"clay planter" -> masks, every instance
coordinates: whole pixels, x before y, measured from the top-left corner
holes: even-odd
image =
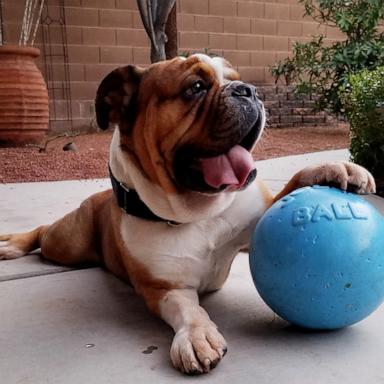
[[[6,45],[0,47],[0,145],[20,145],[28,143],[35,143],[41,140],[47,131],[49,119],[48,104],[48,94],[46,85],[42,75],[35,63],[35,59],[39,56],[40,52],[37,48]]]

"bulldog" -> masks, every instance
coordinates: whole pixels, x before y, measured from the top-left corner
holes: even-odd
[[[255,86],[241,81],[239,75],[227,61],[222,58],[196,54],[186,58],[179,58],[154,64],[145,69],[129,65],[115,70],[105,77],[98,89],[96,99],[97,122],[102,130],[113,124],[117,125],[111,142],[109,166],[113,189],[98,193],[88,198],[78,208],[53,224],[41,226],[27,233],[0,236],[0,259],[18,258],[40,247],[43,256],[52,261],[71,266],[90,262],[103,266],[121,279],[131,284],[137,293],[143,297],[149,309],[172,327],[175,333],[170,352],[171,361],[176,368],[185,373],[192,374],[210,372],[226,354],[227,343],[207,313],[199,304],[199,294],[220,289],[226,280],[235,255],[249,243],[251,233],[260,217],[273,202],[296,188],[318,184],[336,184],[343,189],[352,187],[359,193],[370,193],[375,191],[375,183],[368,171],[357,165],[346,162],[327,163],[304,169],[296,174],[275,198],[257,176],[251,153],[265,126],[266,115]]]

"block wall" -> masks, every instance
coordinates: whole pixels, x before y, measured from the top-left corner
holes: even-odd
[[[310,19],[303,18],[303,9],[296,0],[257,1],[251,0],[177,0],[178,17],[179,53],[207,52],[224,56],[239,70],[243,79],[262,87],[262,96],[270,113],[270,121],[272,125],[278,126],[300,124],[311,120],[309,112],[304,110],[312,103],[305,104],[301,99],[296,104],[289,94],[289,89],[274,86],[274,80],[269,72],[269,66],[289,55],[294,41],[307,39],[312,35],[324,32],[331,39],[341,38],[334,29],[325,30]],[[65,0],[65,11],[68,48],[69,71],[71,83],[72,112],[75,129],[87,129],[94,126],[94,113],[93,102],[97,86],[104,76],[118,66],[130,63],[141,65],[149,65],[149,41],[144,30],[137,7],[136,0]],[[24,2],[12,0],[3,0],[3,15],[5,23],[7,40],[10,44],[18,40]],[[51,102],[55,106],[56,121],[51,124],[52,130],[61,130],[65,128],[59,121],[65,117],[65,104],[57,94]],[[54,65],[53,81],[60,83],[64,71],[59,57]],[[59,51],[61,43],[59,28],[53,28],[51,46]],[[41,38],[39,34],[36,46],[41,48]],[[56,0],[47,0],[53,9]],[[322,122],[324,117],[313,121]],[[43,60],[40,64],[44,73]]]

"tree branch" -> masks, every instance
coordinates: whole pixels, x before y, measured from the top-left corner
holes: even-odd
[[[151,62],[155,62],[166,59],[165,48],[168,39],[165,32],[167,20],[173,7],[175,6],[176,0],[161,0],[161,2],[157,0],[137,0],[137,2],[143,24],[151,42]]]
[[[152,12],[152,18],[155,22],[156,24],[156,20],[158,9],[158,1],[156,0],[149,0],[150,4],[151,2]]]
[[[176,2],[173,7],[168,16],[165,28],[165,33],[167,37],[167,41],[165,45],[165,49],[166,59],[172,59],[178,55],[178,45],[177,22],[177,17]]]
[[[137,0],[137,2],[142,21],[147,34],[150,40],[152,45],[156,46],[156,36],[154,31],[154,27],[152,21],[153,20],[152,15],[152,11],[148,12],[148,8],[150,8],[150,4],[151,0]]]
[[[80,131],[71,133],[66,132],[50,137],[45,140],[43,145],[35,144],[27,144],[27,147],[31,147],[36,148],[39,150],[39,153],[46,152],[48,144],[52,141],[56,140],[60,138],[67,137],[67,138],[71,137],[75,137],[81,135],[81,132]]]
[[[164,0],[162,3],[162,7],[159,8],[158,11],[156,18],[156,27],[159,27],[163,33],[165,30],[165,25],[167,21],[169,15],[176,1],[177,0]]]

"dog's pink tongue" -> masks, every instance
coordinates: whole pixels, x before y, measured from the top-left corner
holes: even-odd
[[[225,154],[210,158],[201,159],[202,170],[206,184],[218,189],[222,185],[237,186],[241,187],[247,179],[249,174],[254,168],[254,162],[250,153],[244,148],[239,145],[236,145]]]

